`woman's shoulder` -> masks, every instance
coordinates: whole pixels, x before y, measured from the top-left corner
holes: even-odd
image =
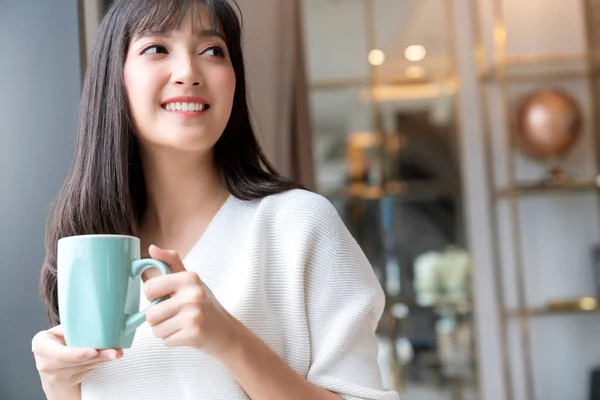
[[[263,212],[280,221],[287,221],[296,224],[303,222],[308,222],[319,225],[323,223],[330,224],[339,220],[339,216],[336,209],[328,199],[321,195],[307,190],[298,189],[294,189],[265,197],[260,203],[259,209]]]
[[[293,189],[266,196],[263,200],[263,202],[282,205],[291,204],[300,204],[304,205],[313,204],[321,204],[325,203],[330,204],[328,200],[323,196],[310,190],[300,189]]]
[[[297,237],[302,236],[312,236],[328,231],[338,231],[344,226],[337,211],[331,202],[322,195],[304,189],[293,189],[268,196],[261,199],[237,202],[236,224],[240,224],[240,220],[245,220],[243,224],[254,230],[267,230],[273,234]]]

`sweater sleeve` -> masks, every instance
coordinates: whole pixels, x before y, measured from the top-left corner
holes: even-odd
[[[384,390],[378,362],[378,347],[375,334],[377,324],[382,315],[385,300],[383,291],[369,262],[357,243],[345,226],[334,207],[327,200],[323,199],[319,203],[316,212],[319,221],[313,231],[313,253],[308,259],[309,275],[307,279],[307,313],[310,333],[311,353],[311,363],[307,376],[307,380],[348,400],[399,400],[398,392]]]

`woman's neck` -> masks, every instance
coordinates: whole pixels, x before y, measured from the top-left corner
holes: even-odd
[[[183,155],[179,153],[170,153],[166,151],[151,157],[147,155],[142,157],[147,196],[146,209],[141,222],[141,230],[147,232],[152,232],[151,236],[161,238],[178,237],[188,224],[202,225],[206,226],[227,198],[229,194],[223,186],[218,172],[214,164],[212,153],[204,157]]]

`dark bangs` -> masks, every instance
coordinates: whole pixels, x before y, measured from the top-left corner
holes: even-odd
[[[153,0],[123,0],[113,3],[109,12],[118,10],[117,18],[123,20],[124,33],[128,43],[134,37],[144,32],[169,32],[178,29],[187,14],[191,13],[193,31],[200,31],[206,29],[221,31],[225,37],[229,50],[236,45],[240,35],[241,29],[240,23],[241,15],[238,5],[234,2],[239,14],[227,1],[219,0],[179,0],[175,1]],[[208,13],[210,27],[201,26],[201,14],[205,9]]]

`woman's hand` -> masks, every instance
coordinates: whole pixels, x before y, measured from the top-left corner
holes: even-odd
[[[163,340],[166,346],[173,347],[186,346],[198,349],[217,358],[221,358],[232,346],[242,324],[225,310],[197,274],[186,270],[177,252],[164,250],[154,246],[150,246],[149,251],[151,257],[163,261],[171,268],[172,274],[153,276],[145,282],[144,288],[146,296],[150,301],[170,294],[169,298],[150,308],[147,313],[146,318],[155,336]]]
[[[44,390],[47,396],[51,398],[49,392],[66,393],[71,389],[77,387],[86,376],[101,365],[111,360],[116,360],[122,357],[123,353],[121,349],[110,349],[102,350],[66,347],[62,328],[60,325],[53,328],[37,333],[32,340],[32,349]]]

